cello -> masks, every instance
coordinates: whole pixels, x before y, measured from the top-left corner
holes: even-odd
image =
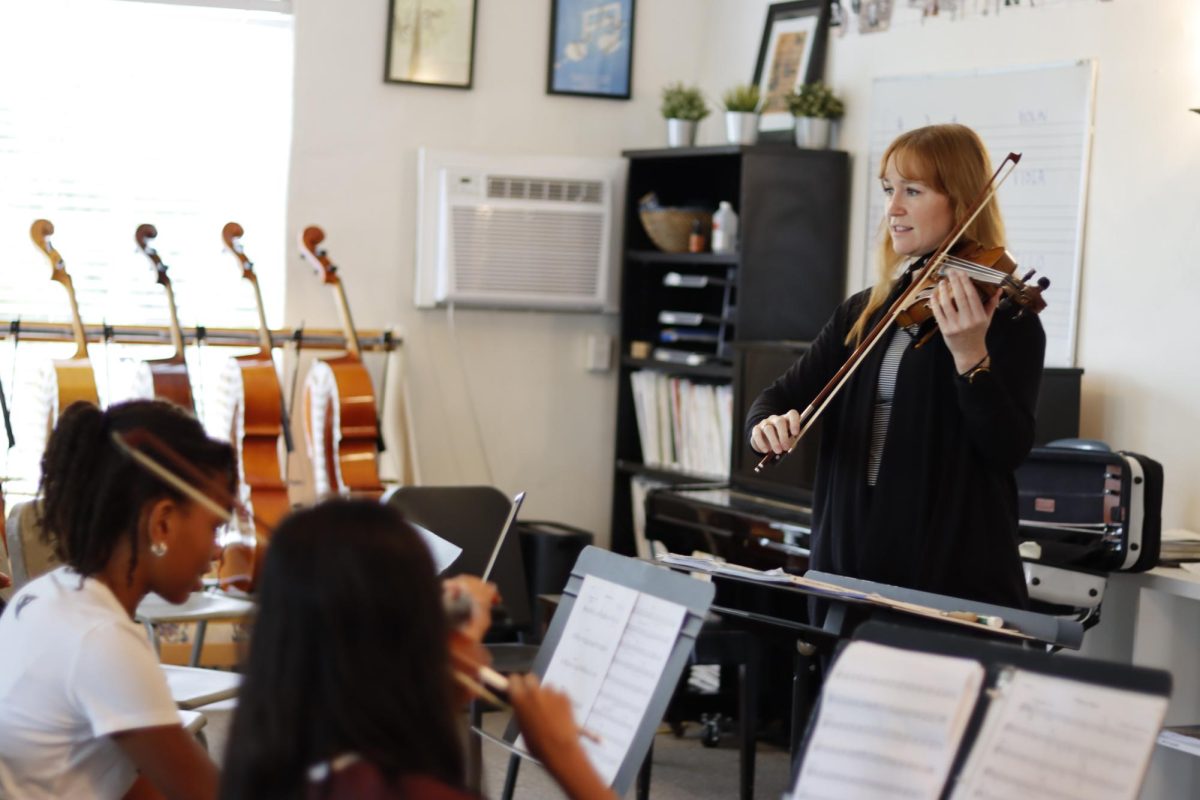
[[[280,436],[290,446],[287,415],[272,353],[272,344],[261,293],[253,265],[245,253],[240,240],[244,230],[237,222],[228,222],[222,230],[222,238],[227,249],[238,261],[243,276],[253,287],[259,320],[260,351],[230,359],[221,382],[229,388],[232,404],[229,434],[237,457],[240,499],[245,512],[237,511],[237,521],[242,540],[225,543],[217,576],[223,587],[231,585],[243,591],[252,592],[257,582],[270,532],[290,509],[290,503],[280,455]]]
[[[54,226],[49,220],[39,219],[31,225],[30,234],[35,245],[48,259],[52,268],[51,280],[61,284],[66,290],[71,310],[71,324],[76,349],[75,354],[68,359],[53,361],[55,388],[52,394],[53,404],[47,419],[47,433],[52,429],[61,412],[76,401],[84,401],[99,405],[99,398],[93,368],[90,362],[86,338],[72,281],[61,256],[50,242],[49,238],[54,232]]]
[[[301,256],[308,260],[324,283],[334,290],[347,344],[347,352],[339,356],[314,361],[306,378],[304,399],[306,440],[313,467],[316,492],[320,496],[335,492],[342,495],[358,495],[377,498],[384,492],[378,473],[379,425],[370,375],[362,361],[360,344],[351,316],[343,285],[337,271],[320,244],[326,238],[320,227],[310,226],[304,229],[300,239]]]
[[[195,414],[195,407],[184,352],[182,332],[178,319],[173,289],[165,265],[150,242],[157,237],[156,228],[150,224],[142,224],[135,230],[135,240],[139,249],[150,261],[156,275],[156,282],[163,287],[166,293],[170,318],[170,338],[175,351],[169,358],[145,361],[150,371],[153,387],[153,397],[171,401]]]

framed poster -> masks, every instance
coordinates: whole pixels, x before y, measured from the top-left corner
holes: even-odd
[[[829,18],[829,0],[793,0],[769,6],[752,82],[759,87],[763,101],[760,119],[760,132],[790,130],[794,123],[786,101],[786,96],[801,84],[819,81],[823,74],[826,38]]]
[[[472,87],[474,46],[477,9],[477,0],[390,0],[385,81],[390,82],[467,89]]]
[[[632,59],[635,0],[551,0],[550,50],[548,60],[547,93],[616,99],[629,99],[631,95]]]

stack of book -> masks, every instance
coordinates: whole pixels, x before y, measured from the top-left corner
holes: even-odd
[[[630,374],[644,465],[680,470],[693,474],[721,479],[728,478],[731,459],[732,425],[732,387],[695,382],[649,370],[640,370]]]

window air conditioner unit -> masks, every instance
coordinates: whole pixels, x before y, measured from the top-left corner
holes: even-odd
[[[500,308],[598,311],[615,309],[614,265],[620,233],[619,215],[615,210],[624,190],[625,165],[623,159],[570,157],[503,156],[448,152],[423,148],[419,151],[416,293],[416,306],[427,307],[448,304]]]

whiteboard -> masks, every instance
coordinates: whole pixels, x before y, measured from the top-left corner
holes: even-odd
[[[1047,337],[1045,366],[1074,367],[1085,207],[1095,78],[1094,60],[1040,66],[946,74],[879,78],[873,81],[869,144],[867,241],[860,280],[862,287],[874,284],[876,250],[885,200],[878,181],[879,160],[895,136],[909,129],[944,122],[958,122],[974,128],[984,141],[996,166],[1010,152],[1022,153],[1022,160],[997,195],[1007,228],[1007,247],[1017,262],[1019,276],[1031,269],[1051,280],[1041,318]]]

